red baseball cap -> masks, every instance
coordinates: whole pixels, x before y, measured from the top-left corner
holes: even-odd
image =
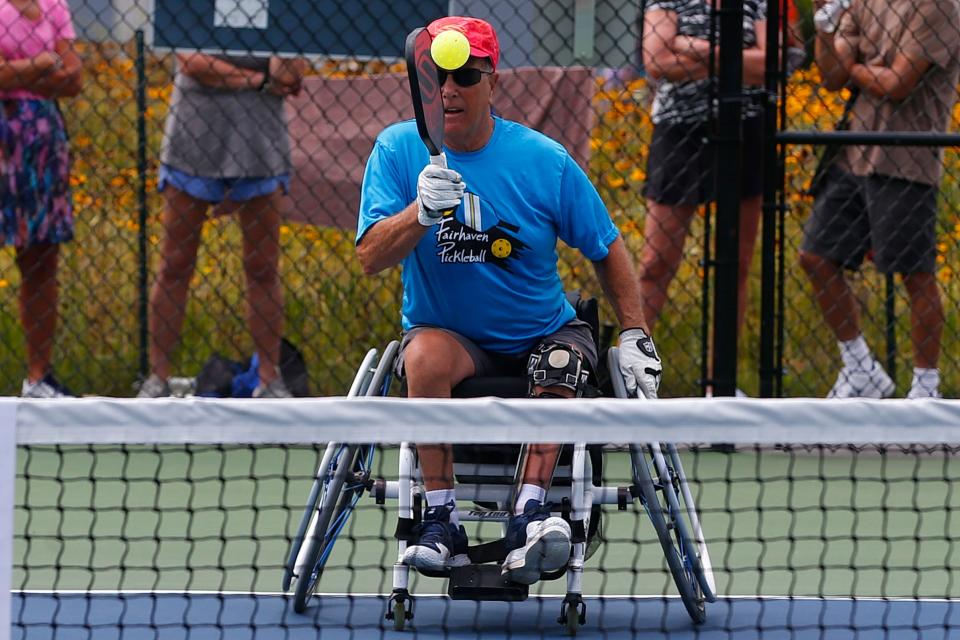
[[[427,30],[431,37],[436,37],[440,32],[448,30],[455,30],[465,34],[470,45],[470,55],[476,57],[485,57],[490,59],[493,69],[496,70],[499,58],[500,52],[497,36],[495,30],[488,22],[478,18],[459,16],[448,16],[434,21],[427,26]]]

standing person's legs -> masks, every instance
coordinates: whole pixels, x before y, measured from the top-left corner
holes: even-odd
[[[149,308],[149,352],[152,372],[164,381],[171,375],[170,357],[180,336],[190,281],[194,272],[202,227],[210,205],[168,184],[164,188],[164,207],[162,215],[164,237],[161,247],[161,265],[150,295]]]
[[[673,205],[660,203],[648,200],[644,231],[644,246],[641,253],[640,268],[640,281],[645,317],[652,332],[666,301],[668,289],[676,273],[683,256],[683,250],[690,222],[698,205]]]
[[[58,317],[58,283],[57,276],[59,244],[53,243],[43,243],[30,246],[17,252],[16,260],[22,279],[19,298],[21,322],[25,336],[27,359],[27,379],[33,384],[45,377],[50,367],[52,350]]]
[[[762,203],[763,199],[762,195],[743,199],[741,203],[740,214],[739,241],[738,292],[737,325],[738,336],[742,331],[749,297],[749,279],[760,221],[762,216]]]
[[[640,259],[640,281],[645,317],[652,331],[666,302],[669,287],[681,262],[691,219],[699,206],[710,199],[713,180],[713,155],[705,141],[708,134],[706,125],[694,123],[686,124],[659,123],[655,125],[649,149],[647,168],[647,181],[644,187],[647,209],[644,227],[644,244]]]
[[[845,342],[856,338],[861,334],[860,319],[860,304],[849,285],[842,266],[829,258],[807,251],[801,251],[799,255],[799,263],[807,275],[814,291],[814,296],[826,323],[830,327],[838,341]]]
[[[910,299],[911,313],[911,337],[914,354],[914,366],[920,368],[936,369],[938,365],[944,321],[944,314],[939,287],[933,273],[915,273],[904,275],[904,284]]]
[[[860,305],[853,293],[845,276],[845,269],[858,269],[869,247],[870,225],[860,179],[835,168],[830,170],[824,188],[815,201],[812,213],[805,226],[798,262],[808,276],[814,291],[815,299],[827,324],[840,342],[852,340],[860,335]]]
[[[762,216],[763,198],[763,176],[765,169],[763,165],[764,151],[762,118],[747,118],[743,124],[743,148],[739,226],[738,299],[737,314],[737,331],[739,336],[742,332],[750,292],[749,281],[759,227]]]
[[[71,161],[68,141],[62,117],[54,101],[10,99],[0,105],[0,127],[4,141],[0,154],[3,158],[3,187],[0,191],[0,218],[6,242],[17,245],[16,263],[21,276],[19,311],[26,345],[27,373],[21,393],[24,397],[45,398],[59,397],[70,394],[51,374],[51,361],[59,314],[59,284],[57,278],[60,243],[72,239],[74,232],[74,217],[69,183]]]
[[[826,322],[836,336],[843,366],[827,397],[887,397],[894,392],[894,383],[873,356],[861,332],[860,319],[860,305],[849,285],[843,269],[858,269],[871,243],[871,224],[865,193],[864,180],[834,168],[830,170],[826,185],[815,201],[813,212],[805,227],[799,263],[809,277],[816,300]]]
[[[265,387],[278,378],[279,372],[280,350],[284,319],[283,293],[279,277],[279,262],[280,250],[279,239],[280,217],[278,202],[279,190],[270,194],[253,198],[242,203],[238,211],[243,238],[243,261],[247,290],[247,313],[248,325],[256,351],[259,355],[259,383]]]
[[[901,273],[910,300],[911,316],[911,336],[914,354],[914,374],[908,398],[938,397],[940,380],[938,366],[944,317],[939,287],[935,277],[936,265],[936,249],[937,187],[896,178],[876,175],[869,177],[867,195],[870,212],[872,237],[876,252],[875,258],[878,268],[887,273]]]

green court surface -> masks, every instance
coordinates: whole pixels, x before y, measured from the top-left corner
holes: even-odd
[[[18,450],[13,590],[164,590],[268,592],[280,591],[283,566],[322,450],[309,447],[23,447]],[[699,505],[716,575],[718,591],[722,595],[904,597],[946,598],[960,595],[958,538],[960,519],[952,515],[960,506],[960,461],[940,449],[916,455],[903,453],[799,451],[763,449],[730,454],[686,451],[682,456]],[[607,506],[603,521],[603,542],[584,571],[584,595],[675,595],[656,536],[643,509],[636,503],[623,513]],[[389,593],[397,543],[392,539],[396,519],[394,500],[378,507],[366,494],[338,540],[318,591],[345,593]],[[606,484],[629,485],[629,461],[624,452],[611,452],[605,459]],[[396,479],[396,449],[388,449],[377,458],[377,476]],[[444,581],[420,577],[411,585],[414,593],[444,592]],[[489,522],[482,529],[468,528],[472,541],[495,538],[499,527]],[[564,579],[530,590],[545,594],[564,593]]]

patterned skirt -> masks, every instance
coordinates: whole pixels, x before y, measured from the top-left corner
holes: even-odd
[[[7,99],[0,101],[0,118],[0,243],[23,248],[39,243],[59,243],[73,239],[74,223],[69,180],[70,160],[67,134],[61,114],[54,100]]]

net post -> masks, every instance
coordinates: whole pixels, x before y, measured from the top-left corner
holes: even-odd
[[[11,632],[11,592],[12,582],[14,517],[14,499],[16,475],[16,416],[18,399],[0,399],[0,640],[9,640]]]

